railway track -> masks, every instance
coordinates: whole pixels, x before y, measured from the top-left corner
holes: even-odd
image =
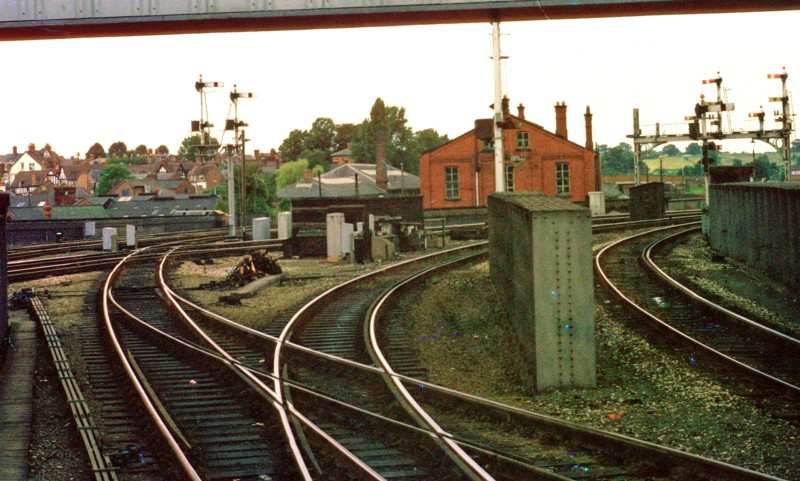
[[[119,252],[102,252],[80,253],[47,257],[37,257],[8,261],[8,276],[9,282],[18,282],[59,275],[111,269],[131,251],[126,250]],[[252,241],[224,240],[225,236],[218,233],[211,233],[204,236],[189,236],[197,244],[185,254],[204,259],[212,257],[240,255],[253,250],[265,248],[271,250],[282,249],[282,241],[277,240],[263,241]],[[184,238],[169,237],[151,245],[163,245],[187,242]],[[153,260],[159,256],[145,253],[139,258]]]
[[[411,355],[407,347],[398,346],[391,334],[400,330],[405,316],[403,306],[410,291],[416,290],[427,277],[440,274],[445,267],[438,266],[398,283],[378,297],[368,312],[365,336],[369,338],[368,347],[375,365],[381,367],[385,382],[391,386],[398,401],[420,418],[427,429],[459,445],[495,479],[549,479],[556,480],[593,478],[614,479],[676,479],[681,476],[693,479],[775,479],[769,476],[679,451],[608,432],[584,427],[431,384],[413,375],[419,369],[407,360]]]
[[[620,240],[605,247],[596,255],[596,271],[599,278],[614,294],[653,326],[685,346],[691,362],[696,363],[700,358],[711,359],[732,372],[735,377],[747,379],[760,388],[787,398],[787,401],[773,402],[780,417],[800,418],[800,412],[797,402],[800,397],[800,368],[795,361],[800,353],[800,341],[727,309],[699,295],[670,276],[654,262],[655,251],[694,228],[684,225],[677,233],[667,234],[670,229],[657,229]],[[631,262],[632,257],[640,259],[638,263]]]
[[[104,287],[104,319],[117,361],[124,369],[126,381],[138,395],[138,402],[148,414],[145,421],[160,437],[151,437],[149,445],[158,446],[159,464],[164,466],[166,479],[219,480],[295,479],[292,466],[286,466],[281,423],[269,404],[247,385],[248,379],[232,366],[232,358],[185,322],[185,318],[168,309],[164,292],[154,276],[158,264],[151,261],[142,261],[132,254],[111,273]]]
[[[265,332],[253,332],[180,297],[166,282],[169,256],[145,257],[146,251],[132,255],[112,273],[106,285],[105,329],[116,334],[113,351],[128,373],[129,392],[139,392],[150,420],[136,423],[164,433],[164,439],[147,443],[145,458],[165,470],[165,479],[482,479],[582,479],[593,476],[628,479],[654,479],[688,473],[701,479],[778,479],[636,440],[576,426],[427,383],[423,369],[399,342],[376,332],[398,332],[391,322],[379,328],[382,306],[397,304],[395,300],[374,300],[385,294],[405,291],[399,283],[441,260],[431,258],[427,267],[409,261],[336,287],[308,303],[291,316],[276,320]],[[529,456],[481,437],[486,429],[521,434],[530,442],[585,447],[581,457],[565,459]],[[400,385],[420,396],[417,400],[397,394]],[[172,254],[191,257],[204,254],[186,249]],[[161,271],[156,282],[152,274],[158,257]],[[383,364],[376,353],[392,351]],[[414,409],[423,404],[432,406],[430,412]],[[474,428],[490,419],[488,427]]]

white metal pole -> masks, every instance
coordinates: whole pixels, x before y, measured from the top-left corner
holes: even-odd
[[[499,124],[503,121],[502,102],[502,76],[501,63],[500,40],[500,29],[499,22],[492,22],[492,29],[494,78],[494,133],[495,175],[495,192],[503,192],[505,189],[504,181],[503,142],[503,132]]]
[[[228,151],[228,210],[229,214],[230,236],[235,238],[237,229],[236,224],[235,195],[234,161],[230,148]]]

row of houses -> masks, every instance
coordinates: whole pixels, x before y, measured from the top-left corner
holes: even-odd
[[[421,195],[424,209],[487,206],[489,194],[495,191],[494,119],[477,119],[473,128],[440,147],[424,153],[419,160],[420,176],[413,175],[391,166],[378,146],[377,164],[355,164],[347,150],[334,153],[330,158],[335,168],[316,177],[307,172],[301,180],[280,190],[277,195],[290,198],[401,195]],[[502,176],[505,190],[542,192],[576,202],[585,202],[589,192],[601,190],[599,160],[593,149],[592,114],[587,106],[585,114],[585,141],[583,145],[570,141],[567,129],[567,106],[563,101],[555,104],[555,133],[525,118],[525,107],[520,103],[514,116],[509,111],[509,99],[503,98],[501,127],[504,156]],[[75,203],[90,196],[104,164],[95,160],[78,162],[62,158],[47,145],[39,151],[32,143],[26,152],[0,156],[4,190],[19,194],[34,193],[46,184],[58,187],[75,187]],[[224,162],[194,163],[181,162],[172,156],[166,156],[150,164],[129,166],[135,178],[120,183],[109,193],[120,198],[151,195],[170,196],[196,194],[218,186],[227,178]],[[273,151],[265,157],[256,150],[249,160],[259,162],[263,169],[274,169],[280,165],[280,157]]]
[[[34,193],[52,187],[74,187],[88,196],[92,193],[105,164],[102,158],[92,158],[84,160],[63,157],[53,150],[49,144],[38,150],[34,144],[29,144],[28,149],[20,153],[15,145],[11,154],[0,155],[0,190],[20,195]],[[219,186],[227,177],[226,164],[218,158],[209,163],[181,161],[176,155],[151,155],[152,162],[142,165],[128,165],[133,177],[114,188],[110,194],[121,196],[138,195],[177,195],[201,193]],[[280,164],[279,156],[273,151],[264,156],[257,150],[246,158],[247,162],[258,162],[264,169],[276,169]]]

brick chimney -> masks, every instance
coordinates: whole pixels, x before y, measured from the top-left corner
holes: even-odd
[[[51,214],[52,208],[49,202],[49,201],[46,200],[44,206],[44,216],[45,220],[50,220],[51,218]]]
[[[386,134],[383,130],[376,132],[376,184],[378,188],[388,192],[388,179],[386,159]]]
[[[586,106],[586,113],[584,114],[585,120],[585,136],[586,134],[585,148],[588,150],[593,150],[593,142],[592,119],[593,115],[590,110],[590,106]]]
[[[35,152],[35,144],[33,143],[29,143],[28,150],[29,153]]]
[[[51,147],[49,143],[46,143],[44,149],[47,152],[51,152]]]
[[[564,101],[560,102],[562,103],[557,102],[555,106],[556,122],[556,129],[555,134],[560,137],[564,138],[565,140],[568,139],[567,126],[567,122],[566,113],[567,107]]]
[[[13,146],[13,154],[16,155],[17,155],[18,151],[17,146]]]
[[[518,113],[517,117],[521,120],[525,120],[525,108],[523,104],[521,103],[520,103],[517,108],[518,109]]]

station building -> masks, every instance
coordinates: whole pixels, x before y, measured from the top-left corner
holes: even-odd
[[[508,98],[503,99],[504,178],[506,191],[520,191],[541,192],[575,202],[587,202],[588,192],[600,190],[599,162],[593,150],[592,129],[592,115],[588,106],[585,115],[586,136],[584,145],[569,141],[567,129],[566,103],[555,104],[556,132],[552,133],[525,118],[524,106],[519,104],[517,116],[508,113]],[[420,159],[421,192],[424,209],[486,206],[489,195],[495,191],[493,123],[491,119],[475,120],[476,127],[440,147],[423,154]]]

